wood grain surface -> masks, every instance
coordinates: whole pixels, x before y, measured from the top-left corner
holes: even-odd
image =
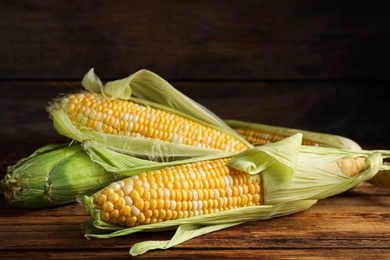
[[[152,0],[147,2],[141,1],[66,1],[44,2],[37,0],[2,1],[0,10],[1,60],[0,77],[10,79],[79,79],[92,65],[105,78],[117,78],[141,68],[149,69],[170,79],[191,80],[224,80],[265,79],[269,80],[302,79],[357,79],[390,78],[386,65],[390,57],[388,45],[390,41],[389,30],[390,18],[388,14],[389,2],[380,0],[346,1],[330,0],[326,1],[290,0],[266,1],[251,0],[237,1],[164,1]]]

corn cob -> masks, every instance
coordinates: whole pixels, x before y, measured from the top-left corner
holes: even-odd
[[[280,171],[284,166],[277,166],[282,159],[278,159],[272,164],[273,158],[264,157],[264,154],[277,154],[279,148],[283,147],[283,151],[291,156],[294,163],[294,144],[289,144],[293,138],[298,139],[294,136],[269,146],[257,147],[242,152],[235,156],[194,162],[166,167],[155,170],[148,170],[131,177],[117,181],[87,199],[91,204],[87,206],[98,212],[98,218],[105,222],[127,227],[149,224],[225,211],[240,208],[268,204],[270,201],[280,203],[288,201],[288,196],[281,198],[277,194],[290,192],[290,187],[301,199],[318,199],[333,195],[335,191],[331,189],[331,193],[325,193],[330,184],[325,184],[324,188],[320,188],[321,182],[328,177],[337,187],[336,182],[342,183],[351,180],[350,186],[359,178],[359,174],[368,169],[367,154],[357,154],[346,156],[349,152],[336,150],[323,150],[298,153],[298,162],[297,171],[293,180],[282,176],[289,176],[289,171]],[[96,154],[104,155],[100,158],[107,158],[105,149],[86,146],[90,149],[96,149]],[[103,163],[95,156],[93,151],[89,150],[90,156],[98,163]],[[274,164],[278,172],[270,173],[263,165],[272,169]],[[266,186],[276,181],[276,192]],[[304,187],[313,190],[307,194],[298,191]],[[254,164],[259,164],[259,170],[255,168],[255,172],[251,172]],[[248,158],[253,158],[253,162],[247,162]],[[335,178],[334,175],[341,175],[341,178]],[[315,147],[311,147],[305,149],[316,149]],[[293,187],[297,182],[297,188]],[[312,178],[313,182],[308,181]]]
[[[111,182],[117,179],[119,175],[107,172],[97,164],[92,162],[88,156],[82,149],[80,145],[74,144],[51,144],[39,149],[28,157],[20,160],[14,165],[8,166],[6,175],[1,181],[1,188],[7,202],[12,205],[29,208],[43,208],[56,206],[76,201],[76,195],[96,188],[103,187],[107,182]]]
[[[109,99],[97,93],[80,93],[72,94],[62,100],[60,106],[65,110],[71,121],[78,128],[85,128],[92,131],[96,131],[108,134],[141,137],[166,141],[176,143],[182,143],[190,146],[201,147],[218,150],[232,152],[246,149],[248,146],[240,142],[233,137],[212,128],[199,123],[177,115],[130,101],[131,100]]]
[[[276,142],[294,134],[299,133],[303,133],[302,145],[329,147],[354,150],[354,151],[361,150],[360,145],[348,138],[341,136],[304,130],[262,124],[250,122],[246,122],[237,120],[225,120],[226,123],[252,145],[257,146]]]
[[[249,142],[253,145],[256,146],[272,143],[279,141],[288,137],[288,135],[278,134],[275,133],[270,131],[257,131],[253,129],[247,128],[238,128],[240,127],[232,129],[242,136]],[[302,144],[305,145],[319,146],[328,147],[327,145],[321,142],[306,139],[302,138]]]
[[[264,205],[263,184],[259,174],[251,175],[245,172],[237,170],[227,165],[228,159],[224,158],[210,161],[205,161],[172,167],[154,171],[148,171],[113,183],[94,195],[95,208],[100,210],[100,218],[104,221],[122,226],[131,227],[190,217],[251,206]],[[339,174],[352,177],[366,169],[365,158],[356,157],[338,161],[330,164],[327,170]],[[357,166],[351,168],[351,164]]]
[[[151,160],[172,160],[214,154],[218,152],[224,153],[242,151],[252,146],[247,141],[225,124],[222,120],[202,106],[179,92],[157,75],[145,70],[138,71],[127,78],[107,83],[104,87],[92,70],[87,73],[83,80],[82,85],[89,91],[72,94],[55,100],[47,108],[53,121],[55,129],[61,134],[80,142],[86,139],[91,139],[97,141],[113,150],[141,157],[146,157]]]
[[[206,161],[171,167],[155,171],[149,171],[115,182],[94,196],[96,208],[100,210],[101,219],[111,223],[129,227],[189,217],[249,206],[262,204],[262,186],[260,176],[238,171],[226,165],[228,158]]]
[[[83,196],[81,202],[92,217],[84,223],[84,231],[86,238],[109,238],[132,234],[136,232],[177,228],[176,235],[169,241],[148,241],[137,243],[130,249],[130,254],[134,256],[153,249],[166,249],[195,237],[245,222],[272,218],[297,212],[307,209],[318,200],[344,192],[357,184],[370,178],[382,167],[382,155],[389,156],[388,152],[353,151],[331,148],[308,146],[301,146],[301,134],[296,134],[278,142],[248,149],[232,157],[209,158],[197,161],[193,159],[186,163],[174,162],[160,163],[166,166],[146,170],[131,177],[114,182],[91,196]],[[83,146],[94,161],[99,164],[109,166],[123,164],[116,161],[116,153],[88,140]],[[122,159],[132,160],[130,156],[123,155]],[[126,169],[120,172],[125,173]]]

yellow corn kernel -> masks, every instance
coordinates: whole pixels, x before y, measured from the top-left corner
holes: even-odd
[[[118,99],[108,99],[99,94],[93,93],[79,93],[70,95],[65,99],[63,99],[64,109],[73,124],[80,128],[86,128],[93,131],[100,131],[109,134],[113,134],[142,137],[162,140],[167,142],[180,143],[188,145],[232,152],[248,149],[247,145],[242,143],[231,136],[183,117],[129,101]]]
[[[115,224],[124,224],[128,227],[194,216],[249,206],[263,204],[262,183],[260,177],[236,170],[226,165],[228,159],[221,159],[206,161],[171,167],[148,173],[149,179],[157,183],[157,188],[152,188],[141,181],[137,181],[143,173],[112,184],[94,196],[95,207],[101,210],[101,219]],[[126,197],[124,189],[128,189],[127,184],[131,182],[133,186],[129,195],[131,199],[118,198],[119,194]],[[203,188],[192,184],[193,189],[189,189],[190,183],[203,183]],[[145,193],[154,195],[142,196],[136,191],[143,189]],[[112,187],[119,188],[115,192]],[[214,184],[218,178],[218,185]]]

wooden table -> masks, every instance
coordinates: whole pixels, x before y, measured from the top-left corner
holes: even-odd
[[[244,224],[198,237],[167,250],[150,251],[138,257],[161,259],[186,258],[207,259],[211,258],[296,259],[373,259],[377,257],[384,259],[390,259],[390,190],[381,189],[366,183],[355,189],[320,201],[306,211],[274,219]],[[166,240],[172,238],[173,232],[163,232],[141,233],[123,237],[108,239],[86,239],[81,231],[81,224],[88,218],[82,206],[76,203],[48,209],[30,210],[12,207],[1,196],[0,203],[0,259],[19,259],[23,258],[34,259],[109,259],[130,258],[128,251],[134,243],[147,240]],[[1,177],[3,177],[6,165],[12,164],[19,158],[45,143],[56,141],[52,138],[46,139],[41,138],[19,139],[8,138],[2,140],[1,153]]]

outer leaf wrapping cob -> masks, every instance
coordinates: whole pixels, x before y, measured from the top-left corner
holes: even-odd
[[[390,165],[386,162],[385,162],[381,170],[379,170],[377,174],[367,181],[373,185],[383,188],[389,189],[390,187]]]
[[[299,133],[303,134],[302,145],[318,146],[329,147],[353,150],[354,151],[362,149],[359,144],[349,138],[337,135],[333,135],[329,134],[290,128],[262,124],[229,119],[224,121],[250,143],[255,146],[263,145],[269,143],[274,143],[294,134]]]
[[[82,202],[93,218],[85,226],[86,237],[97,238],[107,238],[135,233],[141,231],[179,227],[175,236],[171,241],[145,242],[133,246],[130,253],[136,255],[152,249],[169,247],[192,238],[195,234],[200,235],[248,221],[252,221],[284,215],[303,210],[314,204],[317,200],[338,194],[375,175],[382,165],[382,154],[378,152],[356,151],[317,147],[301,146],[302,134],[297,134],[276,143],[253,148],[227,157],[210,157],[202,161],[187,160],[184,165],[174,164],[170,162],[153,164],[150,170],[135,175],[122,161],[128,160],[122,156],[116,163],[117,156],[105,156],[114,152],[89,143],[85,147],[92,159],[103,166],[113,169],[120,164],[126,168],[116,170],[122,174],[134,176],[115,183],[91,196],[83,196]],[[352,173],[350,167],[344,167],[346,160],[357,166]],[[129,164],[133,159],[128,156]],[[389,157],[388,152],[383,155]],[[114,160],[105,160],[110,157]]]
[[[318,146],[334,148],[346,149],[354,151],[358,151],[362,149],[360,145],[351,139],[341,136],[302,130],[268,125],[256,123],[240,121],[238,120],[225,120],[225,122],[250,143],[255,146],[276,142],[297,133],[303,133],[302,145]],[[389,162],[384,161],[382,167],[375,176],[368,180],[368,182],[376,186],[384,188],[390,188],[390,167]],[[377,151],[386,153],[388,151]]]
[[[82,149],[80,145],[74,144],[51,144],[39,149],[28,157],[20,160],[14,165],[8,167],[7,174],[1,182],[1,188],[7,201],[13,205],[31,208],[35,208],[56,206],[76,201],[76,194],[83,193],[93,188],[99,188],[104,184],[118,178],[118,174],[109,173],[97,164],[92,162],[88,156]]]

